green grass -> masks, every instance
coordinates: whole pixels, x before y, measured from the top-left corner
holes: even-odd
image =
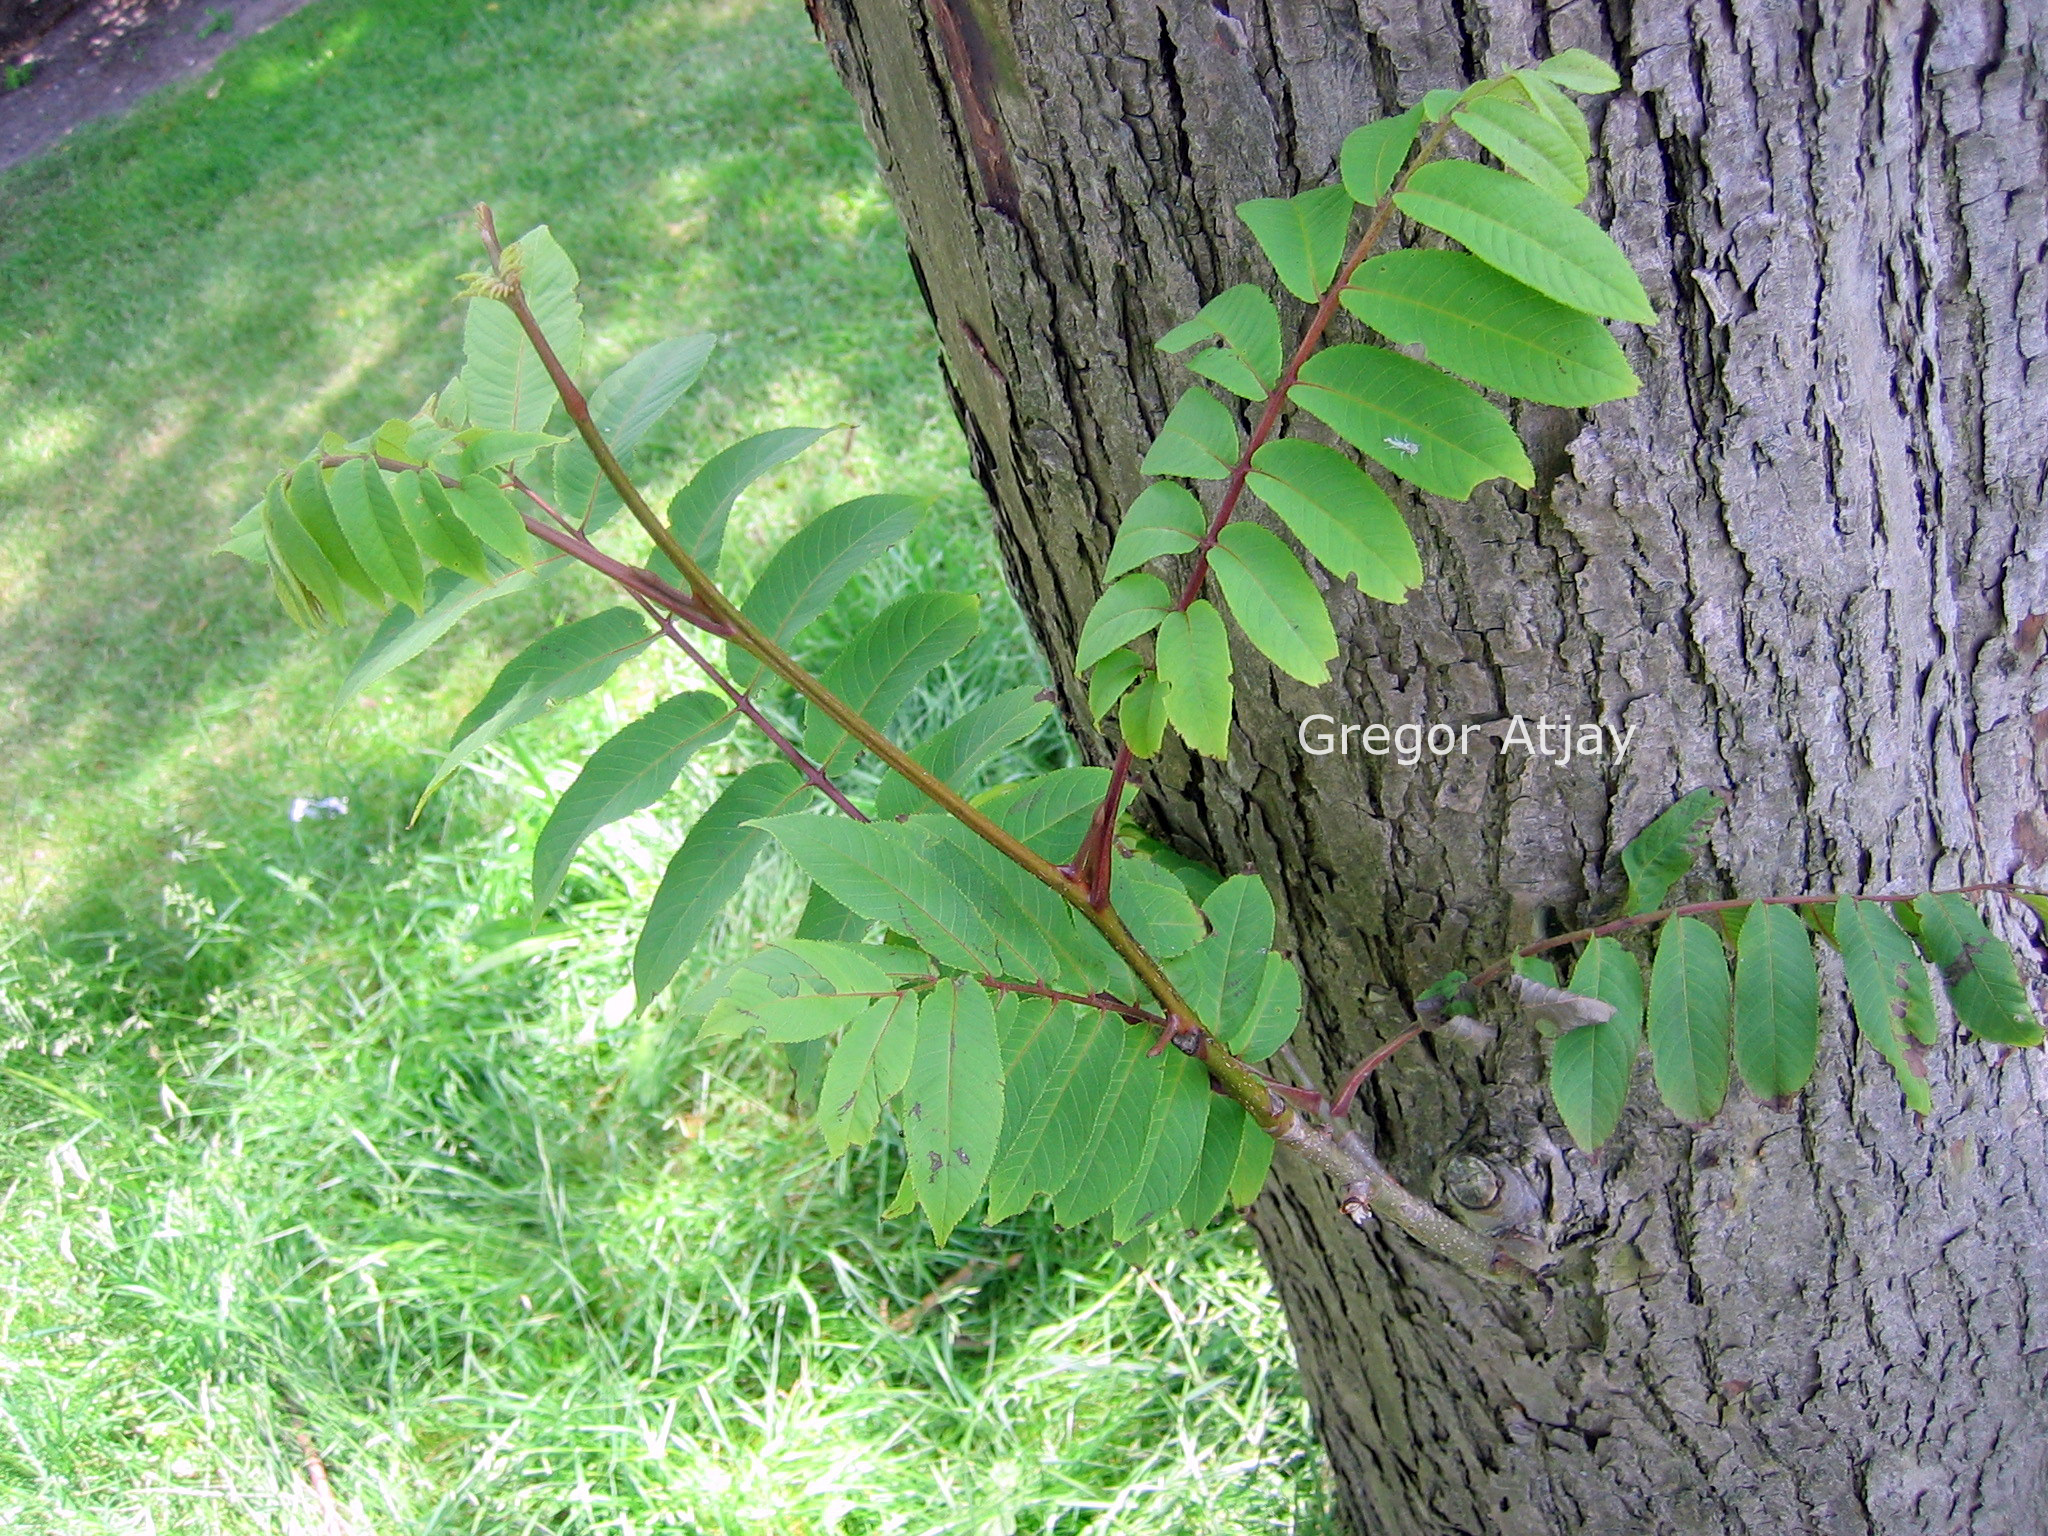
[[[703,384],[644,459],[658,492],[740,433],[800,421],[852,424],[764,486],[734,534],[743,567],[832,499],[892,488],[934,498],[926,529],[861,583],[820,646],[909,583],[999,593],[1000,579],[894,224],[846,102],[794,4],[333,1],[240,46],[211,75],[0,179],[0,903],[0,1517],[20,1532],[322,1532],[304,1446],[318,1450],[351,1532],[1261,1532],[1324,1530],[1322,1481],[1274,1304],[1241,1228],[1174,1243],[1142,1271],[1036,1215],[935,1248],[921,1226],[883,1220],[894,1148],[830,1160],[794,1111],[785,1068],[753,1043],[683,1048],[627,1017],[626,945],[677,833],[745,746],[694,763],[672,800],[599,836],[568,883],[557,926],[527,928],[524,867],[549,797],[602,736],[690,678],[654,656],[514,737],[405,826],[435,746],[503,659],[552,620],[592,611],[604,594],[573,576],[504,603],[336,718],[327,703],[363,628],[309,642],[289,631],[256,576],[206,552],[272,470],[316,436],[410,410],[457,362],[456,276],[476,261],[465,210],[487,197],[511,233],[544,218],[582,264],[596,367],[669,334],[708,327],[726,340]],[[1041,671],[1008,604],[988,602],[989,635],[912,702],[909,728]],[[711,946],[728,953],[788,924],[793,881],[769,866]],[[993,1261],[906,1329],[885,1324],[975,1259]],[[293,794],[347,794],[346,819],[289,824]],[[1056,756],[1047,737],[1010,766]]]

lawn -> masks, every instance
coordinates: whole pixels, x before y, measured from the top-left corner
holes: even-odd
[[[458,275],[477,263],[469,207],[488,199],[509,233],[545,219],[581,264],[595,367],[684,330],[720,334],[714,366],[641,460],[663,494],[725,441],[772,425],[845,425],[741,505],[740,566],[831,501],[886,488],[932,498],[925,528],[854,592],[850,620],[909,583],[999,595],[1001,579],[898,234],[858,128],[796,1],[321,0],[171,93],[0,178],[0,1210],[0,1516],[20,1532],[1266,1532],[1323,1530],[1323,1480],[1271,1293],[1240,1227],[1173,1242],[1142,1268],[1036,1214],[935,1247],[922,1226],[881,1219],[901,1156],[890,1144],[834,1160],[799,1120],[779,1057],[753,1042],[678,1047],[659,1013],[633,1018],[625,946],[676,835],[731,757],[693,764],[674,797],[595,841],[549,925],[528,924],[526,866],[550,793],[605,734],[692,679],[653,657],[525,729],[406,822],[438,744],[502,661],[549,624],[607,601],[575,575],[507,601],[337,714],[333,691],[366,626],[309,640],[288,627],[257,574],[209,551],[271,473],[329,427],[352,434],[419,403],[459,359]],[[1013,609],[993,599],[984,640],[912,701],[912,721],[1042,674]],[[793,883],[769,867],[712,945],[726,953],[788,928]],[[293,796],[347,796],[346,817],[291,822]]]

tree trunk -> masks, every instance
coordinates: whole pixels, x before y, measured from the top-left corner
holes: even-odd
[[[1185,851],[1269,878],[1311,992],[1298,1049],[1327,1082],[1372,1047],[1416,990],[1554,924],[1612,911],[1622,843],[1682,791],[1706,783],[1729,797],[1693,888],[1708,894],[1844,887],[1877,892],[2023,875],[2048,861],[2047,279],[2048,11],[2039,0],[1547,4],[1518,0],[812,0],[821,32],[862,109],[902,216],[1015,588],[1054,663],[1075,730],[1101,756],[1067,662],[1145,446],[1188,376],[1149,343],[1226,285],[1267,278],[1232,206],[1329,182],[1345,131],[1423,93],[1574,45],[1615,61],[1626,88],[1595,111],[1595,212],[1637,260],[1662,321],[1620,334],[1645,382],[1638,397],[1584,414],[1522,407],[1538,488],[1483,490],[1470,506],[1409,498],[1428,581],[1405,607],[1339,598],[1340,673],[1327,690],[1304,689],[1237,649],[1239,720],[1227,766],[1170,753],[1147,780],[1142,814]],[[1710,1128],[1675,1124],[1640,1074],[1620,1136],[1596,1157],[1572,1147],[1542,1091],[1543,1042],[1512,1018],[1492,1044],[1409,1047],[1378,1075],[1365,1109],[1380,1152],[1415,1189],[1477,1201],[1467,1220],[1517,1224],[1557,1260],[1546,1292],[1525,1297],[1467,1279],[1396,1234],[1355,1232],[1319,1173],[1282,1162],[1252,1218],[1285,1307],[1349,1524],[1360,1532],[2040,1533],[2048,1530],[2048,1077],[2038,1053],[1936,1052],[1933,1120],[1917,1125],[1884,1066],[1831,1007],[1814,1087],[1787,1109],[1737,1096]],[[1296,730],[1318,711],[1348,722],[1602,721],[1634,736],[1625,756],[1544,763],[1494,749],[1419,761],[1305,753]]]

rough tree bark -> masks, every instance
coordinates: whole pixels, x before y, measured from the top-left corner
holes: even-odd
[[[2047,9],[2040,0],[1667,0],[813,0],[815,21],[862,109],[902,215],[1015,588],[1045,642],[1082,740],[1100,753],[1066,663],[1143,450],[1186,377],[1148,344],[1218,289],[1261,273],[1232,205],[1329,181],[1344,132],[1424,92],[1574,45],[1615,61],[1627,87],[1597,109],[1594,201],[1641,269],[1663,320],[1623,339],[1646,383],[1640,397],[1583,414],[1524,408],[1539,487],[1485,491],[1468,507],[1410,498],[1429,581],[1404,608],[1340,599],[1341,672],[1328,690],[1304,690],[1238,648],[1240,720],[1227,766],[1170,755],[1148,781],[1143,814],[1186,851],[1269,877],[1311,988],[1302,1054],[1330,1076],[1365,1052],[1419,986],[1615,900],[1619,846],[1680,791],[1710,783],[1729,794],[1699,890],[1889,889],[2027,874],[2048,861],[2048,550]],[[1496,1294],[1392,1235],[1352,1231],[1319,1175],[1283,1164],[1253,1213],[1352,1527],[1362,1532],[2036,1533],[2048,1530],[2048,1076],[2037,1053],[1939,1052],[1933,1121],[1922,1127],[1835,1010],[1814,1088],[1788,1111],[1737,1098],[1712,1128],[1675,1125],[1640,1077],[1621,1136],[1596,1158],[1572,1149],[1540,1090],[1541,1042],[1511,1021],[1490,1048],[1410,1049],[1381,1074],[1367,1109],[1381,1150],[1413,1187],[1477,1201],[1474,1222],[1517,1219],[1559,1259],[1547,1294]],[[1305,754],[1295,730],[1315,710],[1356,721],[1599,720],[1636,733],[1625,759],[1544,766],[1496,751],[1421,763]]]

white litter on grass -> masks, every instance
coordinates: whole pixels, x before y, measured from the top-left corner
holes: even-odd
[[[334,819],[345,816],[349,813],[349,799],[344,796],[334,796],[315,798],[296,796],[291,800],[288,815],[291,822],[295,824],[308,820]]]

